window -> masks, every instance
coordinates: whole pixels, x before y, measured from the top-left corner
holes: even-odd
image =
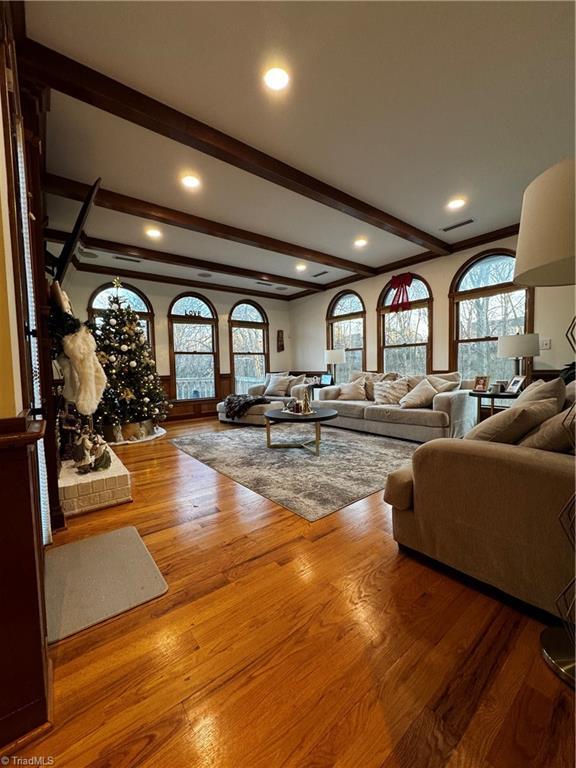
[[[349,291],[337,295],[330,304],[327,315],[327,344],[329,349],[337,349],[342,348],[346,350],[346,362],[335,366],[335,383],[341,383],[350,381],[351,371],[365,369],[365,307],[359,295]]]
[[[231,369],[235,394],[246,394],[250,386],[263,383],[268,369],[269,329],[268,320],[264,312],[255,302],[247,301],[236,304],[232,309],[229,323],[230,329]]]
[[[408,298],[411,304],[409,310],[392,311],[391,306],[395,292],[390,283],[384,288],[379,300],[378,309],[380,326],[379,330],[381,342],[379,353],[379,360],[383,371],[394,371],[403,374],[424,374],[431,371],[432,363],[432,345],[431,338],[432,316],[432,296],[428,285],[421,277],[413,276],[411,284],[408,288]]]
[[[217,313],[209,301],[201,296],[193,294],[186,294],[175,298],[169,312],[169,326],[171,357],[172,390],[176,400],[187,400],[216,398],[216,376],[218,368]]]
[[[457,367],[465,379],[485,374],[494,379],[510,379],[514,374],[514,360],[497,358],[497,340],[499,336],[531,332],[531,325],[529,307],[532,303],[533,290],[520,288],[512,283],[514,272],[514,254],[509,251],[490,251],[479,255],[464,265],[455,276],[450,293],[453,330],[451,367]]]
[[[88,306],[88,316],[98,325],[102,322],[101,317],[109,307],[109,298],[118,296],[132,309],[139,315],[139,323],[151,347],[154,348],[154,315],[151,304],[143,293],[134,287],[127,285],[123,285],[117,290],[110,282],[96,289],[90,298]]]

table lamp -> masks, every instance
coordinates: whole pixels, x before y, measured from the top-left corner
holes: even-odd
[[[326,349],[324,355],[325,364],[328,366],[331,373],[335,377],[335,364],[341,364],[346,362],[346,356],[345,349],[341,348],[335,349]]]
[[[497,358],[513,358],[515,361],[515,376],[520,374],[520,359],[540,355],[539,334],[533,332],[529,334],[521,334],[502,336],[498,338]]]

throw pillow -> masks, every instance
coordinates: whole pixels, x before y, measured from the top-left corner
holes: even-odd
[[[384,373],[357,371],[352,371],[351,376],[351,381],[354,381],[360,378],[364,378],[365,383],[367,399],[374,400],[374,383],[382,381],[393,381],[399,378],[399,374],[394,372]]]
[[[374,397],[375,404],[390,405],[395,405],[399,404],[402,397],[408,393],[408,382],[406,378],[398,378],[397,380],[376,382],[373,383]]]
[[[537,380],[532,383],[522,391],[512,407],[517,407],[526,403],[551,398],[557,398],[557,412],[563,409],[566,398],[566,384],[560,377],[550,381]]]
[[[439,375],[427,375],[427,379],[438,392],[443,392],[456,390],[460,388],[461,384],[461,374],[457,373],[458,378],[452,379],[453,374]]]
[[[575,425],[574,412],[569,416],[570,410],[569,408],[552,417],[542,423],[535,429],[528,433],[518,444],[524,447],[535,448],[547,451],[562,453],[567,453],[571,451],[573,446],[570,436],[571,433],[574,439],[574,429]]]
[[[288,377],[290,375],[289,371],[283,371],[279,372],[271,373],[266,373],[264,382],[264,386],[267,387],[270,381],[271,376],[275,375],[276,376],[284,376]]]
[[[340,400],[365,400],[367,399],[365,387],[365,381],[364,378],[340,385],[340,392],[338,398]]]
[[[403,408],[425,408],[430,406],[437,392],[434,386],[429,382],[427,378],[424,378],[411,390],[404,396],[400,399],[400,406]]]
[[[287,390],[287,394],[291,396],[293,387],[300,385],[305,383],[306,376],[307,375],[303,374],[298,376],[289,376],[289,380]]]
[[[271,374],[268,385],[264,393],[265,396],[279,396],[281,397],[286,395],[290,379],[291,377],[280,374]]]
[[[557,402],[555,398],[549,398],[544,400],[526,403],[520,406],[508,408],[483,421],[467,433],[464,439],[469,439],[511,444],[516,443],[546,420],[554,416],[557,412]]]

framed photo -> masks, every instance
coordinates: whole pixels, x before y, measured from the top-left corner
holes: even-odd
[[[478,392],[487,392],[490,380],[490,376],[482,375],[480,376],[476,376],[474,382],[473,391]]]
[[[332,385],[333,381],[333,377],[330,373],[326,373],[321,375],[320,380],[320,384],[323,386],[328,386]]]
[[[513,394],[518,393],[527,376],[519,375],[513,377],[510,381],[505,391],[506,393]]]

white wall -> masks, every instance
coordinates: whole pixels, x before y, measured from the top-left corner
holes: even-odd
[[[517,237],[510,237],[473,249],[411,266],[409,270],[425,278],[430,285],[433,296],[433,366],[435,370],[446,370],[449,365],[449,287],[455,273],[465,261],[481,251],[495,247],[515,248]],[[328,306],[333,297],[344,288],[339,288],[291,302],[292,322],[293,367],[298,370],[321,370],[325,368],[323,357],[326,340],[326,330],[325,319]],[[573,358],[564,334],[574,314],[574,291],[572,287],[556,287],[552,288],[537,288],[535,298],[535,330],[544,338],[552,338],[552,348],[534,359],[535,369],[560,368]],[[393,273],[389,272],[350,284],[350,288],[361,296],[366,306],[367,368],[374,371],[377,367],[377,317],[376,308],[379,295]]]
[[[128,284],[133,285],[144,293],[152,304],[155,315],[155,335],[157,370],[160,375],[168,375],[170,371],[168,344],[168,326],[167,315],[170,304],[175,297],[188,289],[179,286],[139,280],[126,280]],[[270,325],[270,361],[272,370],[286,370],[293,367],[293,353],[290,329],[290,302],[256,297],[255,301],[266,311]],[[214,305],[218,313],[219,323],[220,369],[222,373],[230,373],[228,322],[229,309],[239,300],[248,297],[244,295],[212,290],[189,289],[207,297]],[[101,275],[78,271],[71,267],[65,279],[64,288],[69,296],[76,314],[82,320],[86,319],[88,302],[93,290],[112,279]],[[276,353],[276,335],[278,330],[284,330],[285,352]]]

